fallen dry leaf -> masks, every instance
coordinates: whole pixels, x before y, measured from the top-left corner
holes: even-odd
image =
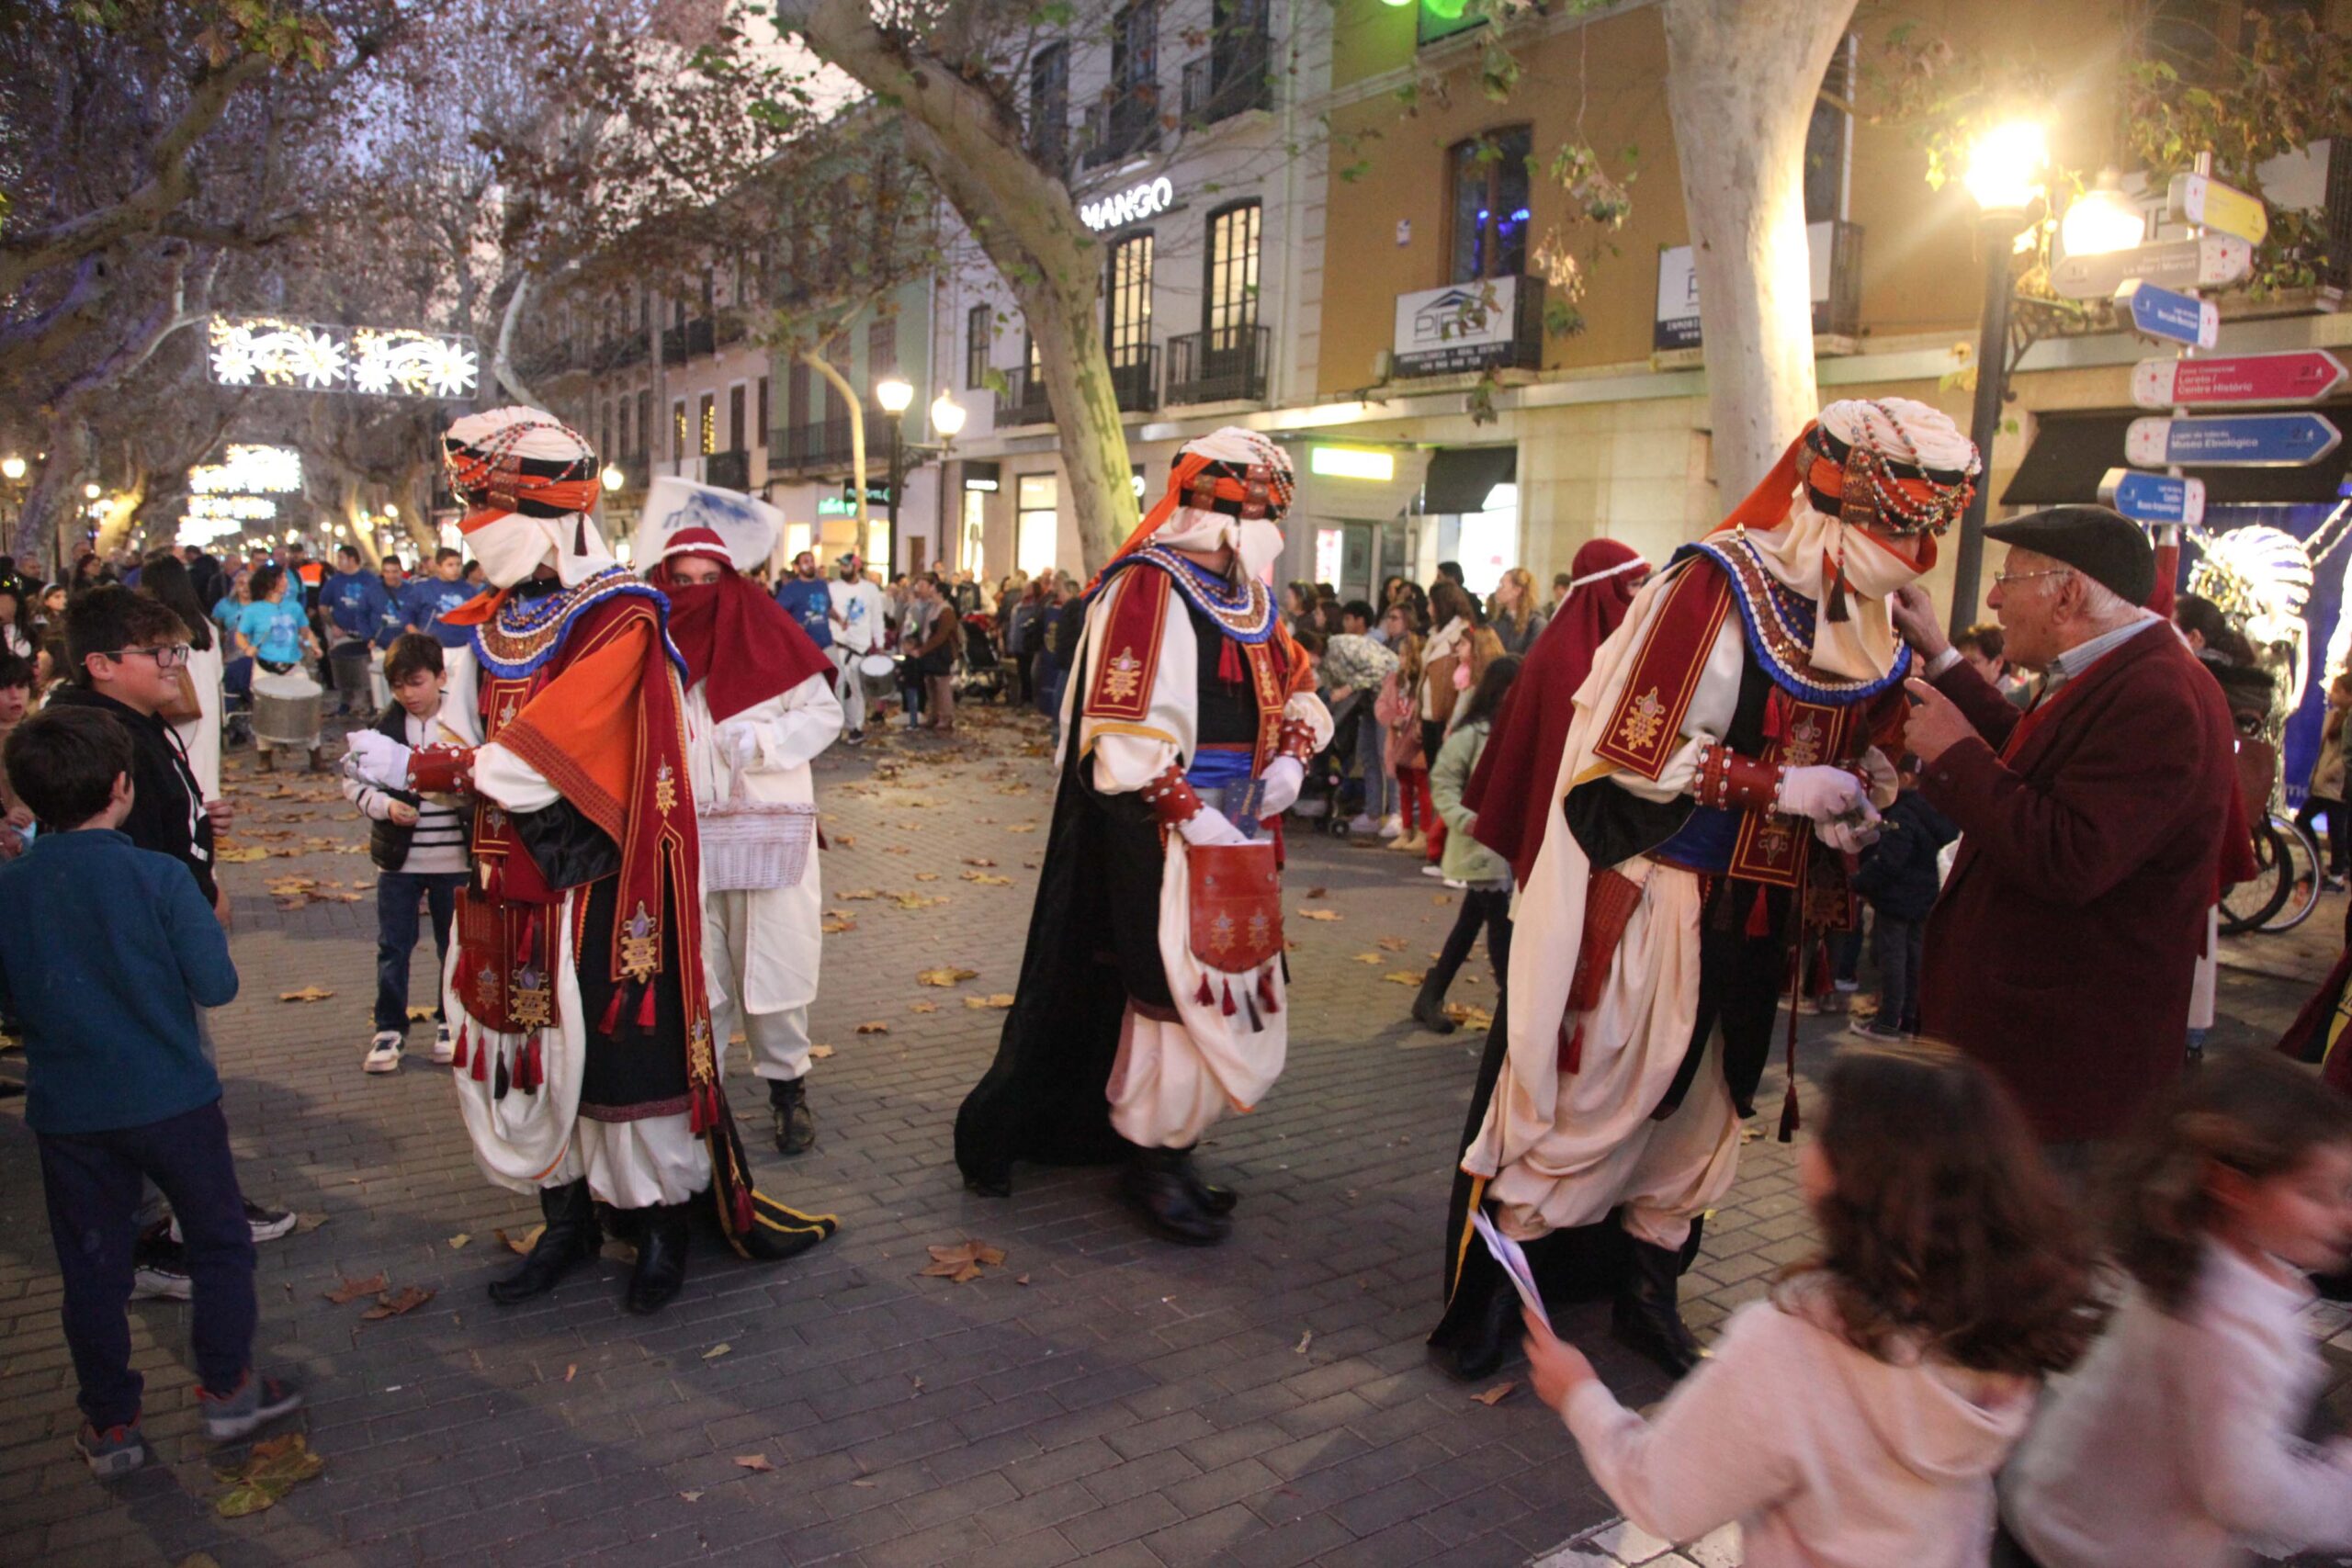
[[[869,1021],[858,1023],[855,1027],[855,1032],[860,1035],[883,1034],[889,1032],[889,1025],[880,1021]]]
[[[775,1467],[768,1460],[764,1453],[735,1456],[734,1463],[738,1466],[755,1472],[764,1472],[773,1471]]]
[[[1352,961],[1369,965],[1377,966],[1386,962],[1380,954],[1374,953],[1363,953],[1352,955]]]
[[[1452,905],[1453,899],[1450,895],[1442,894],[1433,895],[1431,900],[1434,905],[1442,906]]]
[[[942,967],[921,972],[917,977],[918,983],[925,987],[952,987],[978,976],[978,970],[956,967]]]
[[[1308,909],[1302,908],[1295,911],[1300,918],[1321,922],[1335,922],[1344,919],[1339,911],[1327,908]]]
[[[722,1342],[703,1353],[701,1359],[707,1361],[714,1360],[731,1353],[731,1343]]]
[[[856,930],[856,920],[853,918],[844,916],[826,919],[820,922],[820,934],[840,934]]]
[[[263,861],[269,857],[270,852],[258,846],[235,845],[227,847],[217,848],[215,852],[215,861],[221,863],[247,863]]]
[[[1314,1337],[1312,1330],[1303,1332],[1301,1338],[1294,1348],[1294,1353],[1299,1355],[1305,1355]]]
[[[1027,1272],[1016,1277],[1015,1283],[1020,1286],[1028,1286],[1031,1282],[1031,1277]]]
[[[705,1494],[702,1490],[679,1491],[676,1495],[680,1499],[689,1504],[697,1503]]]
[[[913,893],[889,894],[890,900],[902,909],[911,910],[944,905],[951,901],[946,895],[934,896]]]
[[[966,857],[961,863],[968,866],[985,868],[993,868],[999,863],[989,857],[982,856],[978,857]]]
[[[1035,831],[1036,825],[1033,823],[1023,823],[1020,824],[1007,824],[1006,830],[1012,833],[1027,833]]]
[[[1407,939],[1391,936],[1385,936],[1377,939],[1377,945],[1383,950],[1393,953],[1405,951],[1408,944]]]
[[[854,848],[857,840],[854,835],[845,833],[834,835],[832,842],[842,848]]]
[[[325,1213],[297,1213],[295,1234],[307,1234],[328,1223],[331,1216]]]
[[[361,1314],[362,1320],[379,1320],[404,1314],[434,1299],[435,1291],[411,1285],[403,1287],[399,1291],[379,1295],[377,1304]]]
[[[917,882],[929,883],[940,881],[939,873],[914,873],[914,878]]]
[[[877,890],[862,888],[841,893],[836,896],[845,901],[873,900],[883,896]]]
[[[939,1004],[928,1001],[920,1001],[910,1004],[910,1011],[918,1014],[933,1014],[939,1010]]]
[[[1424,972],[1400,970],[1385,973],[1383,977],[1386,982],[1408,986],[1419,986],[1426,977]]]
[[[1324,898],[1328,893],[1328,887],[1318,886],[1310,887],[1304,896],[1308,899],[1312,900]]]
[[[927,1248],[932,1260],[917,1277],[940,1277],[960,1284],[979,1277],[984,1267],[1000,1267],[1006,1258],[1002,1250],[979,1241],[968,1240],[953,1247],[933,1245]]]
[[[576,1376],[578,1368],[576,1364],[567,1364],[563,1381],[567,1383],[571,1382]]]
[[[543,1224],[535,1225],[519,1235],[513,1235],[502,1228],[494,1232],[497,1238],[517,1255],[527,1255],[546,1227]]]
[[[410,1021],[431,1021],[434,1018],[435,1010],[429,1006],[411,1006],[406,1009],[406,1019]]]
[[[967,995],[962,999],[966,1008],[972,1010],[1002,1010],[1011,1008],[1016,999],[1012,993],[997,993],[986,996]]]
[[[452,1250],[462,1249],[471,1239],[470,1233],[458,1233],[447,1238],[447,1245]]]
[[[245,1464],[236,1471],[216,1471],[216,1478],[231,1484],[231,1490],[214,1501],[214,1511],[222,1517],[240,1517],[269,1509],[295,1485],[321,1474],[326,1466],[324,1458],[309,1450],[305,1437],[298,1433],[254,1442]]]
[[[280,994],[278,999],[283,1002],[312,1003],[332,998],[335,994],[333,990],[311,985],[296,991]]]
[[[828,1044],[820,1044],[811,1045],[809,1054],[813,1059],[824,1059],[831,1057],[834,1054],[834,1048]]]
[[[1515,1391],[1518,1385],[1515,1380],[1506,1380],[1480,1393],[1468,1396],[1473,1400],[1489,1407],[1496,1405],[1508,1397]]]
[[[980,886],[1012,886],[1012,879],[1005,875],[972,871],[962,873],[962,880]]]
[[[388,1282],[385,1275],[380,1272],[362,1280],[353,1280],[346,1277],[340,1279],[337,1288],[323,1293],[325,1298],[334,1304],[346,1304],[364,1296],[375,1294],[385,1290]]]

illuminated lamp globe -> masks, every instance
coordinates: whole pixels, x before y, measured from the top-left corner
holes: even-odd
[[[2046,130],[2039,121],[2011,121],[1989,129],[1972,144],[1963,183],[1982,211],[1988,213],[2022,213],[2038,196],[2048,158]]]
[[[967,418],[967,410],[944,390],[929,407],[929,415],[932,427],[944,438],[951,439],[963,430]]]
[[[12,482],[22,480],[27,471],[27,464],[20,456],[11,455],[0,460],[0,475]]]
[[[88,482],[84,488],[84,493],[86,500],[96,501],[102,495],[102,487],[96,482]]]
[[[600,479],[603,489],[608,492],[617,491],[626,485],[627,474],[619,466],[607,464],[601,471]]]
[[[2080,197],[2069,207],[2061,223],[2061,241],[2065,255],[2077,256],[2110,254],[2136,247],[2145,239],[2146,219],[2120,190],[2120,176],[2112,168],[2101,170],[2095,188]]]
[[[902,414],[910,407],[915,389],[905,380],[893,377],[877,383],[874,389],[875,399],[884,411],[895,416]]]
[[[400,509],[396,502],[388,502],[385,506],[384,511],[386,516],[396,519],[400,514]]]

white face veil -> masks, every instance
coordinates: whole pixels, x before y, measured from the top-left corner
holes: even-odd
[[[590,515],[600,492],[595,456],[582,437],[548,413],[525,407],[512,406],[458,419],[445,437],[445,461],[454,491],[475,509],[463,521],[464,541],[494,588],[512,588],[552,560],[565,587],[573,586],[616,564]]]
[[[1185,444],[1179,453],[1167,492],[1145,520],[1127,549],[1151,545],[1204,553],[1230,547],[1237,558],[1236,579],[1262,578],[1283,553],[1283,536],[1278,524],[1286,512],[1293,493],[1293,468],[1287,453],[1263,434],[1236,427],[1227,427]],[[1265,476],[1256,502],[1250,500],[1248,473],[1258,469]],[[1217,509],[1219,504],[1235,507],[1235,513]]]

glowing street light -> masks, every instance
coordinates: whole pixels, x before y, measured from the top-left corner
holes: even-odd
[[[608,464],[601,470],[600,479],[603,489],[607,492],[618,491],[626,485],[627,475],[619,466]]]
[[[892,376],[874,386],[874,396],[883,410],[895,417],[902,414],[910,407],[914,395],[914,389],[903,379]]]
[[[384,510],[384,514],[390,518],[397,519],[400,514],[400,508],[396,502],[387,502]]]
[[[967,418],[967,410],[947,392],[944,390],[929,407],[930,424],[943,438],[952,440],[963,428]]]
[[[2106,254],[2134,248],[2143,243],[2147,230],[2144,216],[2121,191],[2120,175],[2111,167],[2100,170],[2095,187],[2071,203],[2061,223],[2061,242],[2067,256]]]
[[[85,499],[94,502],[99,499],[103,492],[102,488],[97,482],[86,482],[84,488],[84,492]]]
[[[2039,194],[2048,161],[2046,129],[2037,121],[2011,121],[1992,128],[1980,135],[1971,148],[1963,183],[1984,213],[2022,214]]]
[[[28,471],[26,461],[19,456],[13,454],[0,459],[0,477],[4,477],[10,482],[21,481]]]

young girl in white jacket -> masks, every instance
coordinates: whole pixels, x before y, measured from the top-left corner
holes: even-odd
[[[1528,1351],[1536,1393],[1562,1413],[1595,1480],[1635,1526],[1671,1541],[1690,1541],[1734,1520],[1742,1525],[1747,1568],[1984,1568],[1995,1527],[1994,1474],[2025,1428],[2042,1374],[2071,1363],[2092,1333],[2086,1247],[2017,1111],[1981,1069],[1942,1046],[1849,1052],[1829,1072],[1829,1107],[1817,1139],[1799,1149],[1800,1185],[1825,1240],[1821,1255],[1784,1275],[1770,1296],[1734,1314],[1713,1351],[1648,1421],[1617,1403],[1582,1355],[1530,1316]]]
[[[2294,1066],[2266,1056],[2210,1061],[2156,1109],[2112,1171],[2111,1242],[2131,1281],[2107,1329],[2075,1374],[2057,1383],[2001,1483],[2007,1536],[1996,1562],[2020,1568],[2216,1568],[2309,1550],[2352,1551],[2352,1441],[2309,1445],[2299,1435],[2321,1392],[2324,1363],[2301,1316],[2313,1297],[2305,1273],[2341,1270],[2352,1244],[2352,1100]]]

